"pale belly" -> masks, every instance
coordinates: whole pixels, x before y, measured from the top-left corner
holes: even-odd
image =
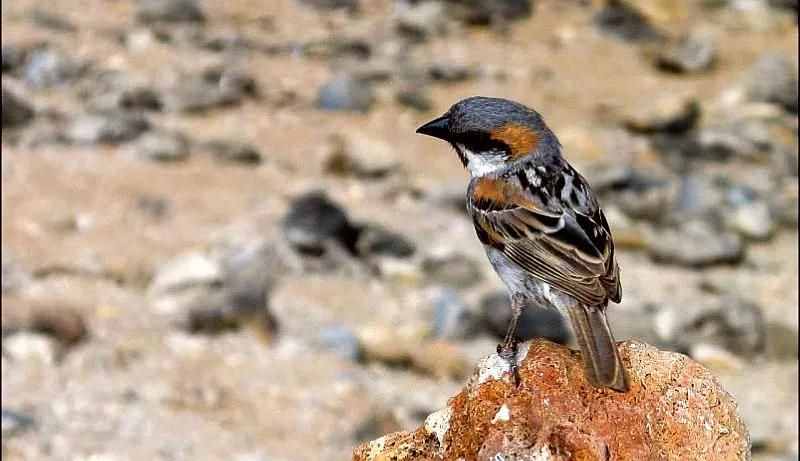
[[[508,259],[502,252],[490,247],[486,247],[486,253],[494,269],[509,291],[510,295],[523,295],[529,305],[557,310],[566,316],[569,306],[576,304],[574,298],[552,287],[547,283],[539,279],[532,277],[515,263]]]

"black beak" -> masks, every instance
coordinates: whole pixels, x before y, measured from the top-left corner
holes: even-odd
[[[450,135],[449,124],[449,117],[446,113],[445,115],[429,122],[418,128],[415,132],[422,134],[445,140],[448,140]]]

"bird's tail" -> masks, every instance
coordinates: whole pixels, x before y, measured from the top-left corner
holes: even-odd
[[[597,387],[606,387],[622,392],[628,391],[628,384],[624,368],[619,356],[616,345],[609,327],[604,310],[600,308],[586,307],[576,303],[568,309],[573,329],[582,353],[586,375],[591,384]]]

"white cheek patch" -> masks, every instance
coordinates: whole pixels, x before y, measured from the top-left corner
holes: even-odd
[[[495,171],[505,166],[504,160],[499,156],[493,156],[479,155],[466,148],[463,144],[458,144],[457,147],[464,155],[468,159],[467,167],[472,177],[482,176]]]

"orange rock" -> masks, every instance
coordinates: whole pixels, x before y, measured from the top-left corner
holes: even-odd
[[[508,365],[495,354],[483,359],[464,389],[450,400],[447,407],[429,416],[422,427],[413,432],[393,433],[356,448],[353,459],[357,461],[399,460],[412,461],[435,460],[518,460],[555,461],[633,460],[638,461],[659,460],[749,460],[750,446],[748,433],[737,411],[736,404],[707,369],[683,355],[663,351],[639,342],[620,343],[620,352],[629,374],[631,390],[626,393],[592,387],[585,379],[579,353],[541,339],[521,346],[519,357],[521,384],[515,389],[508,373]]]

